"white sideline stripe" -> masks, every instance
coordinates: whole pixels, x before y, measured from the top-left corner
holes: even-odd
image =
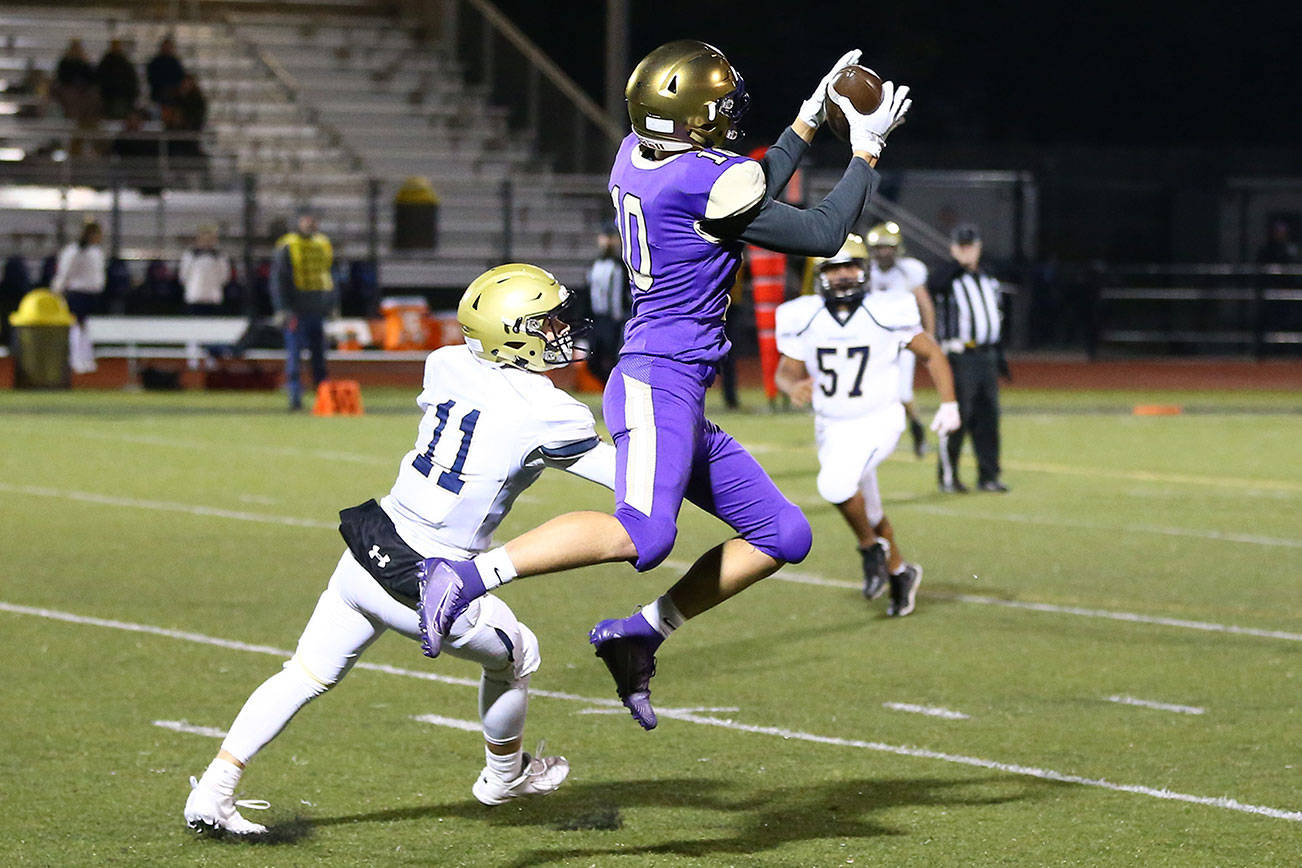
[[[1120,611],[1092,609],[1028,601],[1011,600],[975,595],[928,591],[923,596],[971,604],[986,605],[1056,614],[1061,614],[1214,632],[1302,642],[1302,634],[1288,632],[1140,614]],[[859,590],[863,583],[830,579],[814,574],[783,568],[769,579],[799,584],[805,584],[831,588]],[[691,564],[674,560],[667,560],[660,565],[682,571],[687,569]]]
[[[998,514],[982,512],[980,518],[984,521],[1000,521],[1038,526],[1061,527],[1089,530],[1104,530],[1112,532],[1132,532],[1216,540],[1266,546],[1292,548],[1302,548],[1302,539],[1280,538],[1208,529],[1197,529],[1141,524],[1114,524],[1077,520],[1070,521],[1016,514]],[[908,502],[899,505],[934,515],[970,520],[975,516],[972,511]]]
[[[889,702],[883,702],[882,706],[890,709],[952,720],[965,720],[970,719],[969,715],[959,712],[939,707],[932,707],[909,703]]]
[[[178,732],[193,734],[216,738],[225,738],[227,731],[217,728],[190,724],[185,721],[157,720],[152,722],[154,726]]]
[[[1121,621],[1302,642],[1302,634],[1106,610],[1095,610],[1051,604],[1001,599],[975,595],[928,592],[925,596],[981,605],[992,605],[1040,612],[1109,619]],[[0,492],[14,493],[67,499],[99,504],[175,512],[245,521],[334,530],[337,523],[160,501],[145,500],[33,486],[19,486],[0,482]],[[858,589],[860,584],[837,580],[784,568],[772,577],[781,581],[835,588]],[[685,571],[690,563],[670,559],[663,562],[659,567]]]
[[[935,751],[929,749],[818,735],[780,728],[745,724],[727,719],[688,715],[674,715],[678,720],[728,729],[816,743],[858,748],[904,756],[937,760],[1038,778],[1148,796],[1155,798],[1204,805],[1302,823],[1302,812],[1247,804],[1231,798],[1197,796],[1139,785],[1121,784],[1098,778],[1090,778],[1040,768],[1000,762],[981,758]]]
[[[1226,809],[1302,823],[1302,812],[1248,804],[1226,797],[1205,797],[1136,785],[1121,784],[1044,769],[913,747],[819,735],[781,728],[745,724],[729,719],[702,716],[681,710],[660,710],[660,716],[686,722],[813,743],[858,748],[904,756],[938,760],[1021,775]],[[221,647],[289,657],[289,651],[148,625],[82,616],[62,611],[23,606],[0,601],[0,611],[30,615],[68,622],[152,634]],[[455,678],[361,661],[354,667],[444,683],[478,688],[478,679]],[[586,697],[559,691],[531,690],[532,695],[578,702],[588,706],[620,706],[619,701]]]
[[[740,707],[731,706],[729,707],[701,707],[679,708],[657,708],[657,714],[710,713],[718,713],[722,712],[731,713],[740,712]],[[612,708],[589,708],[581,709],[574,713],[585,715],[620,715],[628,712],[623,705]]]
[[[419,722],[477,733],[483,728],[479,722],[441,716],[435,714],[413,715],[411,719]]]
[[[196,505],[116,496],[71,490],[63,490],[38,486],[14,485],[0,482],[0,492],[66,499],[103,505],[147,509],[237,520],[309,528],[336,529],[339,523],[285,516],[279,516]]]
[[[1140,699],[1124,695],[1115,695],[1105,698],[1110,702],[1192,715],[1203,715],[1207,709],[1200,707],[1165,703]]]

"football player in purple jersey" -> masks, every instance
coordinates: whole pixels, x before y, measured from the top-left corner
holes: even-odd
[[[436,656],[453,620],[474,598],[511,579],[606,562],[629,561],[641,572],[658,566],[674,547],[678,512],[685,498],[726,522],[739,534],[703,554],[668,592],[628,617],[603,621],[590,631],[590,641],[615,678],[618,695],[640,725],[649,730],[658,723],[648,695],[658,646],[678,626],[809,553],[812,529],[800,509],[782,495],[755,458],[704,415],[705,393],[730,346],[723,327],[730,289],[746,243],[790,254],[831,256],[841,246],[877,181],[874,165],[891,130],[902,123],[909,108],[908,89],[884,82],[880,108],[866,115],[829,87],[838,70],[860,58],[858,50],[841,57],[801,107],[796,119],[759,162],[720,148],[738,136],[737,123],[749,101],[741,75],[718,49],[696,40],[681,40],[661,46],[637,64],[625,89],[633,132],[623,142],[612,169],[609,186],[634,299],[621,353],[604,394],[603,413],[618,452],[615,514],[578,512],[562,515],[468,562],[426,561],[421,608],[426,655]],[[823,120],[828,97],[848,116],[853,156],[839,183],[818,206],[804,211],[777,200]]]

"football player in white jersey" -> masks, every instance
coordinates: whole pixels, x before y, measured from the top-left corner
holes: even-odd
[[[926,266],[916,258],[902,255],[902,236],[898,224],[888,220],[871,228],[865,238],[871,254],[869,286],[871,292],[895,292],[911,294],[916,301],[921,317],[923,330],[931,337],[935,339],[935,314],[934,305],[926,286],[928,273]],[[915,356],[911,353],[901,354],[900,369],[899,398],[905,408],[915,456],[921,459],[926,451],[925,431],[918,417],[914,400]]]
[[[387,629],[419,640],[417,568],[429,556],[469,559],[490,545],[492,534],[519,494],[549,466],[559,467],[612,489],[615,482],[614,448],[598,439],[591,410],[536,373],[571,363],[579,322],[572,317],[569,291],[547,272],[532,265],[512,264],[493,268],[470,284],[457,309],[466,344],[445,347],[428,354],[418,403],[424,412],[414,448],[404,456],[389,495],[340,512],[340,530],[347,546],[298,643],[294,657],[250,695],[202,779],[195,781],[183,812],[188,826],[198,831],[261,835],[266,828],[241,816],[233,796],[245,766],[304,706],[340,681],[364,650]],[[521,751],[530,677],[540,662],[537,638],[499,598],[489,595],[477,600],[457,619],[449,636],[449,653],[482,664],[479,703],[487,763],[471,790],[483,804],[496,805],[517,797],[551,793],[565,780],[570,767],[564,757],[533,757]]]
[[[871,601],[890,588],[889,616],[904,616],[912,612],[923,568],[904,561],[883,507],[875,469],[894,449],[906,423],[898,392],[900,360],[911,353],[923,359],[943,401],[930,427],[940,435],[956,429],[960,423],[951,370],[945,355],[923,328],[918,306],[910,293],[866,293],[867,250],[862,238],[853,234],[833,257],[815,261],[818,295],[800,297],[779,306],[775,319],[780,360],[775,383],[800,407],[812,402],[820,471],[816,481],[820,496],[836,506],[857,538],[864,575],[864,595]]]

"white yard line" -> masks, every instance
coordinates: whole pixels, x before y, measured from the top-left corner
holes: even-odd
[[[1207,539],[1264,546],[1302,549],[1302,538],[1282,538],[1210,529],[1189,528],[1144,524],[1114,524],[1075,519],[1057,519],[1017,514],[981,512],[980,521],[997,521],[1038,526],[1131,533],[1143,533],[1191,538]],[[972,521],[976,516],[972,510],[958,509],[925,504],[905,502],[898,505],[933,515],[959,518],[965,521]]]
[[[411,719],[420,722],[450,728],[478,733],[483,730],[480,722],[447,717],[435,714],[413,715]]]
[[[1200,707],[1165,703],[1140,699],[1124,695],[1114,695],[1106,698],[1107,701],[1122,704],[1191,715],[1203,715],[1207,709]]]
[[[1140,785],[1122,784],[1034,767],[914,747],[820,735],[782,728],[747,724],[728,719],[702,716],[684,710],[665,713],[662,709],[661,716],[683,722],[813,743],[848,747],[917,758],[931,759],[1050,780],[1220,808],[1295,822],[1302,822],[1302,811],[1247,804],[1228,797],[1210,797],[1187,794]],[[288,657],[289,651],[153,626],[89,617],[66,612],[18,605],[0,601],[0,611],[36,616],[70,623],[104,627],[180,639],[220,647]],[[362,661],[355,668],[478,688],[478,679],[453,678],[390,666],[370,665]],[[530,690],[533,696],[578,702],[588,706],[617,706],[619,702],[556,691]]]
[[[1110,610],[1092,609],[1029,601],[1009,600],[985,596],[929,591],[924,596],[971,604],[995,606],[1023,610],[1149,624],[1161,626],[1302,642],[1302,634],[1283,631],[1270,630]],[[772,576],[771,580],[841,589],[859,590],[863,583],[828,578],[786,567]],[[662,563],[660,567],[683,571],[691,565],[686,562],[669,559]]]
[[[193,734],[215,738],[225,738],[227,731],[217,728],[190,724],[185,721],[157,720],[152,722],[154,726],[178,732]]]
[[[966,720],[971,719],[969,715],[959,712],[939,707],[925,706],[911,703],[886,702],[882,703],[884,708],[952,720]]]
[[[104,505],[183,513],[199,516],[299,527],[335,530],[338,523],[310,519],[222,509],[198,505],[123,497],[37,486],[16,485],[0,482],[0,492],[63,499]],[[1107,610],[1097,610],[1051,604],[993,598],[974,595],[927,592],[926,596],[979,605],[991,605],[1030,611],[1109,619],[1128,622],[1294,641],[1302,641],[1302,634]],[[787,568],[773,576],[775,580],[835,588],[858,589],[861,584],[839,580]],[[691,566],[686,561],[666,560],[660,567],[682,571]]]

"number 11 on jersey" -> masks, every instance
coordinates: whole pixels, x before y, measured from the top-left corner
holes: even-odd
[[[464,467],[480,412],[477,408],[466,414],[459,426],[462,436],[454,461],[446,471],[441,472],[436,481],[439,486],[455,494],[459,494],[464,484],[460,474]],[[434,467],[434,454],[455,403],[453,399],[435,406],[437,423],[433,432],[431,441],[425,452],[414,459],[412,463],[413,467],[424,476],[428,477]]]

